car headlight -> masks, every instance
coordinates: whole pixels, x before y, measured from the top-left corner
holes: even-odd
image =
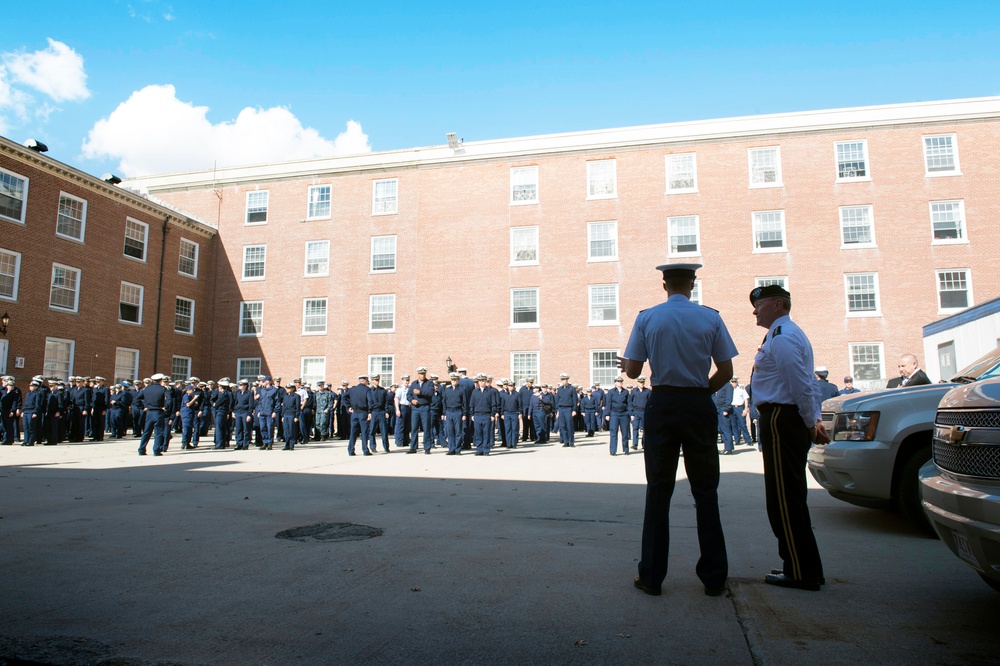
[[[833,441],[874,441],[879,414],[877,411],[867,412],[840,413],[835,416],[833,428]]]

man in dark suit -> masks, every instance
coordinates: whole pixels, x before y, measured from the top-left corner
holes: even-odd
[[[899,387],[906,387],[931,384],[932,383],[929,378],[923,370],[919,368],[917,357],[913,354],[908,353],[900,356],[898,367],[900,375]],[[894,387],[887,384],[887,388]]]

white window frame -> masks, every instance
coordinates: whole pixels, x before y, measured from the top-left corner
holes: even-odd
[[[774,275],[770,276],[761,276],[755,278],[755,288],[767,286],[773,284],[777,284],[787,291],[790,291],[788,285],[788,276],[782,275]]]
[[[396,235],[384,235],[380,236],[372,236],[370,243],[370,263],[369,261],[370,274],[383,273],[395,273],[397,269],[398,257],[398,239]],[[375,260],[377,256],[388,256],[389,253],[383,252],[376,254],[376,246],[377,242],[385,239],[392,239],[392,268],[376,268]]]
[[[698,215],[680,215],[667,217],[668,229],[668,257],[696,257],[701,255],[700,236],[700,220]],[[674,251],[674,240],[675,236],[673,228],[674,222],[682,220],[694,220],[694,232],[696,249],[693,251]]]
[[[938,309],[938,314],[951,314],[963,311],[975,305],[973,294],[973,286],[970,268],[948,268],[946,269],[939,269],[935,271],[935,291],[937,299]],[[964,277],[966,284],[967,303],[966,306],[949,308],[942,307],[941,300],[941,296],[943,292],[941,286],[941,276],[948,273],[964,273]],[[949,291],[960,291],[958,290],[946,290]]]
[[[198,278],[198,268],[200,252],[200,244],[194,241],[181,237],[179,244],[178,273],[183,276],[194,279]],[[194,249],[194,254],[193,261],[194,269],[191,274],[182,270],[182,261],[186,258],[184,254],[185,245]]]
[[[517,226],[510,228],[509,236],[510,240],[510,266],[520,266],[539,265],[539,226]],[[521,234],[530,235],[532,238],[535,258],[528,260],[518,260],[517,255],[519,248],[515,237]]]
[[[262,357],[239,357],[237,360],[237,366],[236,371],[237,381],[244,378],[249,380],[251,384],[255,381],[257,376],[262,374],[263,366]],[[250,363],[256,363],[257,371],[253,373],[244,373],[243,370],[248,369],[243,366]]]
[[[613,379],[620,374],[620,370],[616,370],[615,360],[619,353],[619,349],[592,349],[588,351],[588,363],[590,374],[590,387],[599,382],[605,386],[611,386],[614,384]],[[598,380],[596,374],[598,369],[595,363],[595,354],[609,355],[612,363],[611,367],[612,371],[607,380],[602,379]],[[601,371],[605,370],[608,368],[602,367]]]
[[[126,243],[129,238],[129,229],[130,223],[136,225],[142,229],[143,236],[142,241],[142,254],[141,258],[132,256],[126,253],[123,246],[123,256],[130,260],[137,261],[145,263],[147,259],[149,246],[149,225],[133,218],[127,216],[125,224],[125,234],[124,239]]]
[[[962,175],[960,166],[957,134],[953,133],[945,133],[946,134],[923,135],[921,141],[925,167],[925,177],[937,177],[958,176]],[[929,149],[928,140],[936,140],[948,137],[951,141],[954,168],[949,170],[931,170]]]
[[[5,248],[0,248],[1,253],[14,257],[14,262],[12,292],[10,297],[0,293],[0,300],[4,301],[15,302],[18,300],[19,283],[19,278],[21,263],[21,253],[12,251]]]
[[[695,279],[691,294],[689,301],[696,304],[701,305],[703,300],[702,291],[702,279]]]
[[[753,247],[752,251],[754,254],[763,253],[774,253],[787,252],[787,234],[784,210],[766,210],[764,211],[754,211],[751,213],[752,227],[752,237]],[[764,220],[758,220],[758,216],[772,214],[780,214],[781,247],[758,247],[758,235],[759,231],[758,226],[759,222]]]
[[[391,383],[394,377],[395,369],[394,354],[374,354],[368,356],[368,371],[369,375],[379,374],[381,385],[386,388]],[[383,361],[388,358],[388,369],[385,369],[386,365]],[[374,367],[377,361],[379,362],[379,367]]]
[[[697,160],[697,154],[693,152],[689,153],[678,153],[665,155],[666,191],[667,195],[677,194],[698,193]],[[691,162],[691,169],[692,185],[689,187],[672,187],[673,181],[679,170],[677,163],[681,158],[686,159],[690,158]]]
[[[269,209],[269,190],[250,190],[246,192],[244,222],[245,226],[250,226],[265,225],[268,223]],[[250,220],[251,213],[258,214],[262,211],[264,215],[264,220],[254,221]],[[263,203],[257,201],[251,204],[251,199],[262,199]]]
[[[304,382],[315,386],[316,382],[326,380],[326,370],[327,360],[325,355],[321,356],[304,356],[300,357],[300,369],[299,376]],[[307,372],[307,363],[311,363],[322,364],[322,373],[313,373],[311,367]]]
[[[302,323],[302,336],[326,335],[328,324],[328,299],[325,296],[316,298],[303,298]],[[309,330],[307,324],[307,319],[309,315],[309,303],[319,303],[321,301],[323,305],[322,324],[322,329]],[[313,317],[318,318],[319,314],[314,314]]]
[[[850,342],[848,345],[848,365],[850,369],[850,376],[854,378],[856,383],[865,382],[883,382],[886,378],[884,344],[881,342]],[[879,377],[870,379],[859,378],[856,371],[855,354],[854,356],[855,347],[861,347],[859,346],[874,347],[878,350]]]
[[[192,358],[178,355],[172,355],[171,362],[171,381],[175,382],[177,381],[186,382],[187,379],[192,376]],[[185,373],[176,373],[176,365],[178,361],[184,362],[185,368]]]
[[[587,200],[608,199],[617,198],[617,170],[616,159],[607,159],[605,160],[593,160],[587,162]],[[594,187],[597,183],[593,172],[597,164],[610,164],[611,166],[611,192],[602,192],[594,193]]]
[[[394,333],[396,320],[396,294],[371,294],[369,298],[368,332],[373,334],[382,333]],[[392,323],[391,327],[385,328],[373,328],[373,322],[375,299],[385,297],[390,298],[392,306],[391,310],[392,318]]]
[[[398,214],[398,178],[376,180],[372,182],[372,215],[374,216]],[[391,196],[387,194],[379,195],[378,191],[380,185],[386,186],[391,182],[393,185],[393,192]]]
[[[241,281],[261,281],[266,279],[266,266],[267,244],[243,245],[243,258],[241,274]],[[248,260],[248,251],[262,249],[262,254],[260,260],[251,262],[253,264],[261,263],[261,274],[258,276],[247,276]]]
[[[68,381],[68,377],[74,374],[75,346],[75,340],[57,338],[53,337],[45,337],[46,344],[43,359],[43,375],[50,377],[57,377],[64,381]],[[66,363],[67,367],[65,374],[50,366],[56,361],[49,361],[49,344],[65,344],[68,348],[68,359]]]
[[[875,230],[873,206],[868,205],[839,206],[838,213],[840,227],[841,249],[854,249],[873,248],[877,247]],[[845,232],[848,226],[844,216],[855,210],[864,210],[869,227],[870,242],[847,242]]]
[[[509,322],[510,328],[540,328],[540,289],[537,287],[510,288],[510,308]],[[534,307],[535,318],[535,322],[515,322],[515,292],[534,292],[535,302]]]
[[[325,277],[329,276],[330,254],[330,240],[313,240],[311,241],[306,241],[304,247],[304,277],[308,278]],[[311,261],[310,252],[311,245],[317,248],[325,248],[318,259],[314,256]],[[311,264],[315,266],[315,270],[311,271],[310,268]]]
[[[509,199],[509,205],[531,205],[538,204],[540,200],[539,195],[539,184],[538,180],[539,166],[522,166],[510,168]],[[531,186],[534,185],[534,196],[531,198],[518,198],[517,192],[519,187]]]
[[[510,355],[510,373],[511,379],[515,382],[517,387],[524,385],[524,377],[533,377],[537,383],[541,374],[540,361],[540,351],[512,351]],[[529,359],[534,358],[533,363],[522,363],[521,365],[526,368],[524,371],[519,370],[518,356],[524,359]]]
[[[879,274],[876,272],[859,272],[855,273],[844,273],[844,280],[845,308],[845,316],[851,318],[877,317],[881,316],[881,301],[879,285]],[[864,310],[852,311],[850,308],[851,284],[852,278],[865,278],[871,276],[872,282],[875,305],[875,310]]]
[[[867,139],[850,140],[838,141],[834,143],[834,161],[836,178],[834,182],[860,182],[871,181],[871,169],[870,165]],[[853,144],[861,144],[862,160],[864,168],[864,175],[858,176],[841,176],[841,162],[839,150],[841,146],[855,145]],[[846,159],[845,164],[851,162]]]
[[[120,290],[118,322],[121,323],[136,326],[141,326],[143,319],[144,291],[144,286],[125,281],[121,281]],[[138,317],[138,321],[135,322],[122,319],[121,314],[121,304],[126,302],[122,300],[121,292],[126,286],[139,289]]]
[[[615,326],[620,324],[621,310],[619,291],[619,284],[605,283],[603,284],[592,284],[588,285],[588,326]],[[615,313],[616,317],[612,320],[600,319],[594,319],[594,301],[595,289],[599,288],[603,289],[609,287],[613,287]],[[601,307],[606,309],[606,305]]]
[[[240,306],[240,313],[238,323],[238,337],[262,337],[263,333],[264,315],[264,300],[253,300],[251,301],[241,301]],[[259,316],[260,322],[256,332],[250,333],[244,333],[244,322],[249,321],[253,322],[253,316],[246,318],[249,306],[260,304],[260,314]]]
[[[308,187],[307,196],[307,209],[306,220],[312,220],[331,219],[332,215],[332,184],[321,184]],[[313,214],[313,210],[320,202],[314,201],[314,191],[318,191],[326,188],[329,195],[326,205],[329,208],[325,214]]]
[[[50,281],[49,308],[55,310],[63,312],[78,312],[78,308],[82,281],[82,269],[80,269],[54,262],[52,265],[52,271]],[[72,308],[52,304],[52,291],[55,287],[56,269],[60,269],[70,272],[74,272],[76,276],[75,280],[74,301]]]
[[[68,193],[64,191],[60,191],[55,234],[57,237],[79,243],[85,243],[85,236],[88,204],[87,200]],[[82,204],[81,215],[81,219],[69,218],[80,224],[80,232],[79,237],[77,237],[59,232],[59,221],[63,214],[63,199],[69,199],[77,203]]]
[[[747,157],[748,161],[748,177],[750,189],[766,188],[783,187],[782,167],[780,146],[761,146],[748,149]],[[763,181],[759,182],[754,181],[755,170],[754,161],[754,153],[764,151],[774,151],[775,167],[775,182],[769,182]]]
[[[194,335],[195,331],[195,325],[196,303],[195,299],[184,297],[177,295],[175,299],[174,333],[189,335]],[[185,301],[190,303],[190,330],[177,329],[177,307],[178,301]]]
[[[588,262],[611,262],[620,260],[619,259],[618,224],[617,220],[607,220],[601,221],[589,222],[587,228],[587,250]],[[596,225],[610,225],[613,232],[611,235],[614,246],[614,252],[613,256],[593,256],[594,230]],[[598,242],[603,242],[603,238]]]
[[[933,245],[944,245],[965,244],[969,244],[964,200],[959,199],[955,200],[937,200],[928,202],[932,237],[931,241]],[[958,237],[953,239],[949,238],[936,238],[934,226],[935,207],[943,205],[957,205],[958,217],[957,224]]]
[[[140,350],[136,349],[121,347],[116,347],[114,374],[114,381],[117,382],[121,379],[135,380],[138,376],[138,372],[140,359]],[[119,354],[123,352],[132,353],[133,355],[132,367],[128,376],[124,376],[124,373],[118,373],[122,368],[119,364]]]
[[[17,179],[22,181],[22,195],[20,199],[21,203],[20,217],[16,218],[0,213],[0,219],[22,225],[26,224],[26,212],[28,200],[29,182],[29,178],[15,172],[0,167],[0,193],[4,188],[4,176]]]

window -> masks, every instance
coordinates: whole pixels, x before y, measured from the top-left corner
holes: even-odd
[[[951,312],[964,309],[973,304],[970,271],[966,269],[950,269],[936,271],[939,303],[939,312]]]
[[[860,273],[858,274],[845,274],[845,288],[848,316],[876,316],[880,314],[880,307],[878,289],[878,273]]]
[[[246,193],[246,213],[245,222],[247,225],[267,223],[269,199],[269,191],[265,190],[261,191],[250,191]]]
[[[329,276],[329,258],[330,240],[323,240],[321,241],[310,241],[305,243],[305,277]]]
[[[327,298],[318,298],[316,299],[304,299],[303,312],[303,335],[322,334],[327,334]]]
[[[668,230],[670,246],[669,256],[686,256],[699,255],[699,223],[698,216],[668,217]]]
[[[697,192],[696,154],[692,153],[667,155],[665,158],[666,162],[666,194],[690,193]]]
[[[589,285],[589,325],[618,325],[618,284],[610,285]]]
[[[690,302],[696,304],[700,305],[702,301],[701,298],[701,279],[695,279],[691,294]]]
[[[768,276],[766,277],[761,277],[755,278],[755,287],[763,287],[771,285],[777,285],[786,290],[788,290],[788,285],[787,287],[788,280],[787,276]]]
[[[382,295],[370,295],[370,305],[369,332],[393,332],[395,325],[394,319],[395,311],[395,294],[386,294]]]
[[[754,236],[754,246],[753,251],[758,253],[769,252],[778,252],[786,250],[785,241],[785,223],[783,211],[765,211],[752,213],[752,221]]]
[[[199,251],[199,244],[195,242],[182,238],[180,241],[178,271],[181,275],[197,278],[198,261]]]
[[[308,210],[307,219],[322,219],[331,217],[331,185],[321,185],[308,187]]]
[[[957,201],[938,201],[930,203],[930,207],[932,227],[932,243],[960,243],[967,242],[965,227],[964,202],[959,200]]]
[[[114,378],[114,382],[117,383],[123,380],[134,380],[138,377],[139,357],[140,350],[117,347],[116,352]]]
[[[850,343],[849,348],[851,363],[851,375],[858,381],[878,381],[884,377],[883,358],[883,343]]]
[[[21,224],[25,224],[26,204],[29,180],[4,169],[0,169],[0,217]]]
[[[261,280],[265,278],[266,245],[244,246],[243,269],[243,280]]]
[[[21,254],[16,252],[0,249],[0,300],[7,300],[16,301],[18,297],[19,275]]]
[[[258,376],[262,374],[262,362],[260,357],[254,358],[237,358],[237,371],[236,375],[238,380],[246,378],[252,382]]]
[[[588,261],[614,261],[618,259],[617,246],[617,222],[612,220],[607,222],[596,222],[588,224],[588,242],[589,248]]]
[[[389,179],[387,180],[378,180],[373,182],[373,202],[372,215],[396,214],[398,211],[397,199],[398,179]]]
[[[314,357],[301,357],[301,367],[300,376],[303,382],[314,385],[320,381],[325,381],[326,373],[326,356],[318,356]]]
[[[178,356],[174,355],[171,361],[171,380],[175,382],[180,381],[184,382],[188,378],[192,376],[192,361],[190,357]]]
[[[53,264],[50,294],[50,307],[68,311],[76,312],[78,308],[81,270],[58,264]]]
[[[590,352],[591,360],[591,385],[599,383],[605,386],[612,386],[614,382],[614,378],[620,374],[616,361],[618,350],[593,350]]]
[[[148,225],[127,217],[125,229],[124,254],[126,256],[144,262],[146,259],[146,250],[148,231]]]
[[[779,147],[767,147],[765,148],[752,148],[748,150],[750,186],[752,188],[773,187],[782,186],[780,151]]]
[[[539,323],[538,308],[538,288],[511,289],[511,327],[537,327]]]
[[[371,272],[392,272],[396,270],[396,236],[377,236],[371,238]]]
[[[369,375],[379,374],[381,382],[383,386],[388,386],[391,382],[394,376],[394,355],[369,355],[368,362]]]
[[[510,265],[538,265],[538,226],[532,226],[530,227],[512,227],[510,230]]]
[[[46,338],[45,355],[43,364],[44,370],[44,376],[68,381],[68,377],[72,374],[74,361],[75,341],[71,340],[54,338]]]
[[[537,381],[540,375],[539,366],[539,352],[536,351],[532,352],[511,352],[511,378],[515,383],[515,385],[519,387],[525,383],[526,378],[531,377]]]
[[[593,161],[587,162],[588,199],[615,198],[617,194],[616,183],[616,160]]]
[[[263,301],[241,302],[240,329],[239,336],[253,336],[258,337],[262,335],[263,317]]]
[[[837,181],[862,181],[871,180],[868,170],[867,140],[859,140],[855,141],[835,142],[835,152],[837,167]]]
[[[538,190],[538,166],[525,167],[511,168],[510,173],[510,203],[514,205],[529,204],[538,203],[539,199]]]
[[[925,176],[937,176],[960,175],[957,145],[957,138],[955,134],[923,136],[925,167]]]
[[[120,289],[119,321],[125,323],[142,324],[142,317],[144,288],[141,286],[122,281]]]
[[[56,229],[56,235],[64,238],[84,242],[87,206],[87,201],[61,191],[59,202]]]
[[[175,313],[174,330],[179,333],[194,334],[194,324],[195,302],[194,300],[178,296],[175,301]]]
[[[872,206],[849,206],[839,208],[842,243],[842,248],[852,248],[875,247]]]

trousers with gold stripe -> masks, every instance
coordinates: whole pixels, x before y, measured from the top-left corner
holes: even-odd
[[[795,405],[758,405],[761,443],[763,456],[767,513],[772,530],[777,539],[785,575],[796,580],[815,581],[823,577],[822,564],[812,527],[807,503],[806,460],[811,444],[809,431],[804,424]]]

